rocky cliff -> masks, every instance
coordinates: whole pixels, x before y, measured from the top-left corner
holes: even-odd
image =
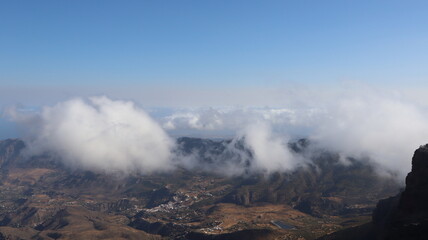
[[[412,159],[412,169],[406,178],[406,187],[401,196],[397,196],[386,201],[380,202],[373,216],[375,225],[376,226],[384,230],[378,234],[378,238],[391,239],[428,239],[428,144],[416,150]],[[386,211],[380,211],[383,207]],[[381,214],[384,214],[383,219]]]

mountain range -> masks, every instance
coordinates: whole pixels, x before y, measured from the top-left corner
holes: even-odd
[[[49,153],[33,156],[24,155],[25,143],[17,138],[0,141],[0,239],[315,239],[345,229],[354,229],[365,224],[381,224],[385,212],[389,212],[388,207],[396,206],[397,197],[381,201],[376,209],[378,200],[393,196],[400,192],[401,185],[392,176],[380,175],[369,161],[350,158],[344,165],[339,154],[323,149],[314,150],[312,143],[305,138],[288,143],[288,147],[297,155],[311,160],[290,172],[258,173],[248,171],[235,175],[222,174],[217,166],[224,166],[227,161],[234,161],[240,158],[228,149],[232,140],[216,140],[184,137],[176,139],[179,155],[196,159],[200,164],[191,169],[182,167],[172,172],[144,174],[136,173],[125,175],[84,170],[68,166],[57,156]],[[413,200],[415,193],[409,190],[409,182],[418,186],[421,173],[414,173],[407,181],[408,186],[401,196]],[[239,142],[235,142],[236,147],[246,154],[247,165],[251,165],[252,151]],[[389,233],[390,225],[398,222],[390,220],[383,224],[382,231]],[[393,215],[402,221],[404,215],[398,212]],[[369,223],[374,209],[373,223]],[[334,238],[335,234],[327,236]]]

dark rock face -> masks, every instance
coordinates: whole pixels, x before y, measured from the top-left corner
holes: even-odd
[[[425,219],[428,215],[428,144],[416,150],[412,160],[412,171],[408,175],[406,179],[406,188],[401,197],[400,202],[398,207],[399,209],[398,215],[397,217],[405,219],[410,217],[414,219]]]
[[[399,195],[385,199],[379,201],[377,205],[375,210],[373,212],[372,217],[373,221],[378,227],[378,229],[382,229],[388,224],[398,205],[400,198],[400,193]]]
[[[415,151],[412,161],[412,170],[408,175],[406,179],[406,187],[400,198],[395,210],[391,215],[391,219],[387,224],[385,238],[388,239],[428,239],[428,145],[424,145]],[[381,203],[378,207],[382,207]],[[391,207],[395,207],[393,203]]]

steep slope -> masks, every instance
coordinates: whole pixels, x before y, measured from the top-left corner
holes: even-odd
[[[428,145],[425,145],[416,150],[412,159],[412,169],[406,178],[406,187],[402,194],[384,201],[380,202],[374,214],[374,224],[385,230],[378,235],[381,237],[385,237],[385,239],[426,239],[428,236]],[[381,211],[382,208],[388,211]]]

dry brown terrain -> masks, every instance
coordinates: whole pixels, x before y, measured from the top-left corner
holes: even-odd
[[[142,175],[137,173],[124,176],[67,168],[48,155],[25,159],[19,156],[19,140],[10,140],[4,142],[0,141],[0,239],[194,239],[212,239],[217,240],[230,239],[314,239],[335,231],[369,222],[372,208],[380,196],[384,196],[395,190],[394,185],[387,180],[378,179],[369,166],[358,164],[346,166],[338,165],[335,155],[327,155],[320,159],[322,170],[318,167],[307,167],[291,173],[274,174],[269,176],[253,175],[232,177],[196,170],[192,171],[181,169],[163,174]],[[204,140],[191,139],[196,142]]]

